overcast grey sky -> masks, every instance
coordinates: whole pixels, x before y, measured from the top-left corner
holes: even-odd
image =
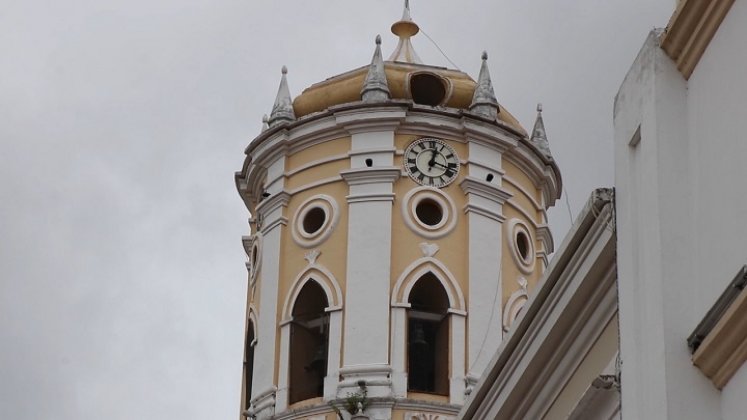
[[[178,419],[236,419],[238,411],[246,274],[240,238],[247,231],[247,213],[233,185],[233,172],[241,168],[244,147],[260,131],[262,115],[271,109],[283,63],[288,66],[290,90],[294,96],[310,84],[370,62],[375,34],[382,33],[385,56],[397,45],[388,28],[401,15],[402,1],[117,0],[21,1],[0,1],[0,412],[0,418],[19,420]],[[559,164],[573,214],[581,208],[592,188],[612,185],[612,99],[650,28],[667,24],[675,0],[482,0],[478,1],[412,0],[412,16],[462,70],[477,78],[481,51],[486,49],[497,97],[529,130],[537,101],[543,102],[550,146]],[[422,33],[412,41],[426,64],[449,65]],[[571,221],[563,199],[550,214],[556,241],[559,245]]]

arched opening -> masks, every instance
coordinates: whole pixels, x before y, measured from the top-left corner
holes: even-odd
[[[297,296],[292,312],[292,318],[290,334],[289,387],[289,404],[312,398],[323,396],[323,388],[324,380],[327,370],[329,331],[329,316],[324,309],[329,306],[325,292],[316,281],[311,280],[306,283]]]
[[[249,320],[245,344],[245,348],[243,365],[244,369],[244,393],[243,410],[249,409],[252,393],[253,367],[254,365],[254,353],[255,335],[253,323]]]
[[[412,307],[408,310],[407,318],[408,334],[407,356],[408,364],[408,391],[421,392],[443,395],[448,395],[449,385],[448,375],[449,367],[449,330],[448,315],[449,301],[448,296],[441,283],[433,274],[429,272],[421,277],[415,284],[410,293],[408,301]]]

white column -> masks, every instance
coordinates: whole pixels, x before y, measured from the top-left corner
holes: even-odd
[[[391,221],[394,196],[392,184],[401,175],[401,169],[393,167],[394,143],[394,131],[381,131],[352,134],[351,169],[340,174],[349,185],[348,206],[348,234],[343,361],[341,388],[357,388],[357,380],[366,380],[371,397],[391,395],[389,355],[389,313],[391,266]],[[348,390],[338,392],[344,396]]]
[[[392,390],[395,398],[405,398],[407,394],[406,350],[407,342],[406,329],[407,309],[411,306],[408,304],[397,304],[397,306],[392,306],[391,311],[391,353],[392,375]]]
[[[469,142],[469,175],[459,184],[467,197],[467,204],[464,209],[468,219],[469,233],[468,256],[469,290],[468,315],[468,336],[467,379],[470,386],[474,386],[500,344],[502,337],[502,280],[501,276],[502,246],[502,227],[504,219],[502,212],[502,204],[512,195],[501,188],[503,170],[499,167],[502,157],[498,150],[477,143]],[[487,181],[488,174],[493,174],[491,182]]]
[[[342,310],[339,308],[329,311],[330,318],[329,323],[328,361],[328,370],[327,375],[324,380],[324,400],[329,401],[335,399],[337,395],[337,388],[339,380],[340,359],[342,339]]]
[[[451,361],[450,382],[450,403],[460,405],[464,403],[465,395],[465,349],[466,345],[465,338],[465,330],[466,318],[464,313],[458,313],[454,311],[450,311],[449,318],[450,334],[451,338],[450,345],[450,357]]]
[[[253,378],[253,392],[252,405],[258,419],[268,418],[274,414],[276,385],[274,380],[276,353],[278,285],[280,272],[281,232],[282,226],[287,225],[287,220],[283,215],[284,208],[287,206],[289,195],[282,190],[282,174],[284,166],[284,159],[280,158],[268,168],[267,184],[272,186],[266,191],[271,194],[256,208],[257,216],[261,223],[259,228],[263,238],[263,251],[261,255],[261,272],[258,281],[259,302],[258,311],[257,340]]]
[[[288,392],[289,372],[290,342],[291,318],[282,322],[280,328],[280,343],[279,364],[278,383],[276,395],[276,412],[280,413],[286,410],[288,406]]]

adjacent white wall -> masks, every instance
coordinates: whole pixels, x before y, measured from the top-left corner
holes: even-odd
[[[747,164],[747,139],[744,120],[747,115],[747,46],[747,5],[745,0],[737,0],[689,80],[685,80],[658,45],[656,33],[650,35],[622,85],[615,102],[615,148],[622,375],[622,414],[624,419],[736,419],[744,417],[744,397],[747,393],[747,380],[731,382],[722,395],[692,363],[686,339],[747,259],[744,243],[747,233]],[[641,136],[637,147],[629,144],[639,126]]]

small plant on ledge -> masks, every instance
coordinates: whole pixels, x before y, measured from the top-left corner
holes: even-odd
[[[352,416],[358,414],[362,415],[365,410],[368,406],[370,402],[367,397],[367,390],[365,382],[362,380],[358,382],[361,391],[351,393],[347,393],[347,397],[345,398],[341,408],[346,411]],[[344,420],[341,409],[332,402],[329,402],[330,405],[337,415],[339,420]]]

